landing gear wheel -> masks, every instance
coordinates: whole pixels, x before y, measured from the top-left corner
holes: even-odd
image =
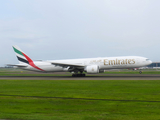
[[[142,74],[142,71],[139,71],[140,74]]]
[[[85,74],[82,74],[82,77],[85,77]]]
[[[81,74],[77,74],[77,77],[81,77]]]
[[[75,77],[75,74],[72,74],[72,77]]]

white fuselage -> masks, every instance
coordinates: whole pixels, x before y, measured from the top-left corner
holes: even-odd
[[[85,67],[89,66],[96,65],[99,67],[99,70],[116,69],[122,69],[133,68],[137,68],[141,67],[146,66],[152,63],[152,61],[144,57],[132,56],[126,56],[122,57],[111,57],[95,58],[77,59],[59,60],[41,61],[34,61],[34,64],[43,70],[45,70],[41,72],[59,72],[68,71],[67,66],[62,66],[51,64],[55,62],[69,64],[83,65]],[[20,67],[23,69],[35,71],[41,71],[29,65],[26,67]]]

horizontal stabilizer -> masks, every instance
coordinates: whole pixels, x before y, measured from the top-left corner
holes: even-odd
[[[14,65],[12,64],[7,64],[7,66],[12,66],[23,67],[27,67],[29,65],[19,64]]]

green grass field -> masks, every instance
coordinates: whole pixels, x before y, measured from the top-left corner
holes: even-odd
[[[8,69],[0,69],[0,76],[71,76],[71,73],[67,72],[66,73],[68,74],[63,74],[59,73],[61,74],[57,73],[59,74],[55,73],[43,73],[35,72],[27,71],[19,69],[16,69],[10,68]],[[107,71],[103,73],[96,74],[96,76],[99,75],[107,75],[105,76],[114,74],[116,75],[117,73],[117,75],[124,74],[139,74],[139,70],[136,70],[136,71],[124,69],[125,70],[121,69],[123,70],[108,71]],[[142,70],[142,74],[160,74],[160,70],[152,69],[148,69],[146,70]],[[87,74],[87,76],[90,76],[90,74]],[[92,74],[91,74],[92,76],[94,75]]]
[[[68,80],[0,80],[0,119],[26,120],[65,120],[127,120],[156,120],[160,119],[160,80],[128,80],[106,80]]]

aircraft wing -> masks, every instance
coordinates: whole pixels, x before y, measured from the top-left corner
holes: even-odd
[[[7,66],[12,66],[23,67],[27,67],[28,65],[17,64],[15,65],[11,64],[7,64]]]
[[[77,64],[65,63],[52,62],[51,63],[51,64],[64,67],[69,67],[67,66],[74,67],[85,67],[85,65]]]

